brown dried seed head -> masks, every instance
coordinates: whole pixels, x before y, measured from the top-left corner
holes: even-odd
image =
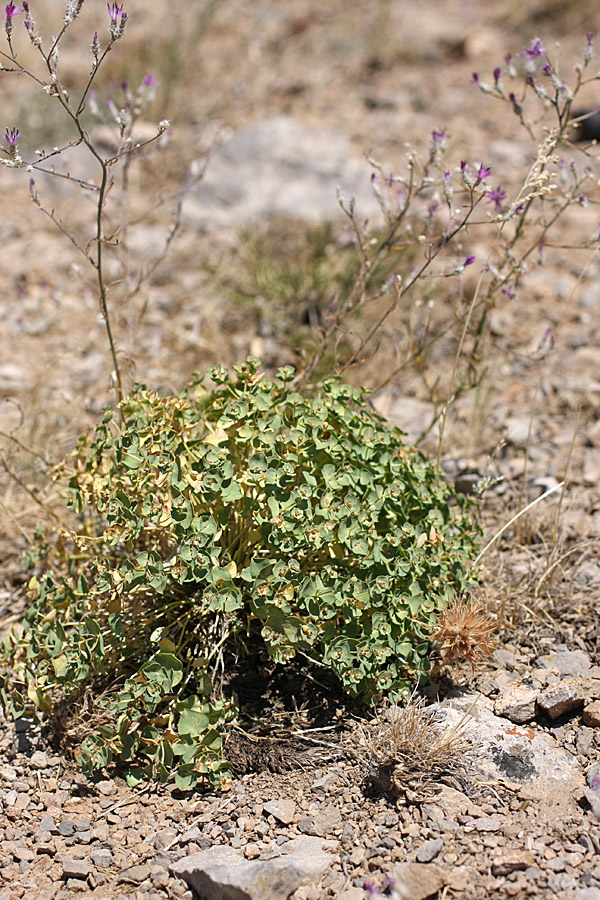
[[[440,645],[440,653],[443,664],[450,664],[458,660],[465,660],[474,666],[489,656],[495,647],[493,636],[497,626],[495,617],[478,602],[468,603],[462,600],[447,607],[438,617],[437,627],[432,636],[432,640]]]

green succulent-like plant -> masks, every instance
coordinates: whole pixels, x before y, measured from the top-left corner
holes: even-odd
[[[228,697],[223,670],[235,654],[252,654],[264,646],[275,662],[286,663],[299,652],[330,667],[348,693],[373,701],[404,698],[415,681],[427,678],[436,614],[466,593],[477,528],[461,501],[420,454],[404,445],[401,434],[367,408],[364,392],[332,379],[311,399],[292,390],[293,369],[280,368],[276,382],[264,379],[257,360],[249,359],[231,372],[216,366],[208,371],[212,385],[199,376],[180,396],[163,396],[139,386],[122,403],[120,419],[109,410],[93,435],[82,437],[72,459],[60,466],[58,478],[69,478],[71,505],[79,520],[79,527],[38,545],[38,573],[30,585],[31,603],[23,626],[4,640],[2,699],[18,715],[88,711],[78,759],[86,772],[115,763],[124,764],[130,780],[174,777],[180,789],[189,789],[206,776],[214,786],[226,784],[229,770],[220,746],[223,726],[236,715],[235,698]]]

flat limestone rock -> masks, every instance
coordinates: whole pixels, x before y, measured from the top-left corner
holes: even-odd
[[[565,750],[555,746],[542,734],[527,725],[517,725],[505,718],[494,715],[486,706],[486,698],[479,695],[468,695],[445,701],[438,706],[449,727],[458,726],[462,721],[463,733],[477,748],[471,759],[471,767],[487,780],[510,782],[524,786],[543,782],[550,790],[568,787],[581,792],[584,782],[582,769],[576,758]]]
[[[170,873],[183,879],[204,900],[285,900],[303,884],[312,883],[317,884],[331,866],[333,857],[326,849],[327,844],[322,839],[311,836],[303,836],[294,841],[293,849],[282,856],[267,860],[246,860],[241,852],[225,845],[215,846],[183,858],[169,866]]]

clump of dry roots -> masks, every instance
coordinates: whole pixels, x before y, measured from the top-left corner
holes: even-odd
[[[463,600],[449,606],[439,614],[437,627],[431,638],[434,643],[438,645],[442,665],[449,665],[464,660],[474,668],[492,654],[496,644],[493,635],[497,627],[496,620],[489,611],[478,602],[467,603]]]
[[[442,722],[442,715],[438,710],[425,707],[423,701],[412,698],[405,707],[391,706],[363,731],[363,742],[366,752],[369,778],[376,786],[406,801],[420,802],[433,796],[439,789],[439,779],[443,776],[462,775],[473,747],[464,734],[463,724],[449,728]]]

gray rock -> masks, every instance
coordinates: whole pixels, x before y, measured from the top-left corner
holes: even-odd
[[[291,823],[294,817],[296,809],[296,805],[294,801],[290,799],[277,799],[265,803],[263,810],[264,814],[271,815],[281,823],[286,825]]]
[[[443,839],[440,837],[435,839],[426,841],[420,845],[417,851],[416,858],[419,863],[426,863],[430,862],[438,856],[442,849],[444,844]]]
[[[423,900],[439,892],[448,881],[447,874],[443,868],[435,864],[401,863],[394,866],[390,878],[392,890],[404,900]]]
[[[319,881],[331,866],[333,857],[326,851],[324,842],[320,838],[306,836],[295,839],[292,851],[284,856],[268,860],[246,860],[240,851],[227,846],[215,846],[177,861],[169,867],[170,873],[181,878],[205,900],[285,900],[301,885]]]
[[[487,699],[479,695],[467,695],[446,701],[438,705],[440,715],[444,715],[449,728],[462,724],[464,736],[473,743],[476,749],[470,760],[471,767],[489,781],[508,781],[524,785],[544,783],[549,793],[565,787],[582,790],[583,784],[583,775],[580,765],[572,754],[551,744],[545,736],[529,727],[516,725],[504,718],[493,715],[485,706]]]
[[[87,860],[71,859],[62,860],[63,878],[87,879],[93,870],[91,865]]]
[[[37,830],[38,834],[46,833],[57,834],[58,832],[58,827],[57,827],[53,816],[49,814],[45,814],[40,821]]]
[[[563,714],[574,711],[583,706],[586,693],[585,684],[581,679],[570,678],[562,681],[555,685],[551,685],[542,691],[537,698],[537,705],[553,719],[559,718]]]
[[[559,650],[551,652],[540,657],[536,661],[537,665],[547,669],[553,670],[562,675],[571,676],[583,676],[587,675],[591,667],[591,662],[589,656],[584,652],[580,650]]]
[[[40,751],[36,751],[31,754],[30,760],[30,764],[33,769],[44,769],[48,767],[48,757],[46,752]]]
[[[600,900],[600,888],[594,887],[587,887],[579,889],[572,897],[571,900]]]
[[[61,836],[66,837],[72,836],[76,830],[74,822],[69,819],[64,819],[59,823],[58,827],[58,831]]]
[[[139,884],[151,876],[152,869],[150,864],[142,864],[140,865],[132,866],[121,873],[118,877],[117,881],[133,884]]]
[[[600,701],[596,700],[585,705],[583,716],[583,720],[584,724],[592,728],[600,727]]]
[[[473,820],[471,824],[476,831],[483,832],[496,832],[501,830],[502,826],[501,820],[495,816],[483,816]]]
[[[379,206],[371,190],[370,177],[372,171],[364,159],[354,158],[346,139],[337,133],[322,129],[311,129],[290,116],[279,116],[259,121],[236,133],[213,154],[202,180],[184,198],[182,212],[184,220],[203,228],[210,227],[234,228],[280,216],[302,219],[314,223],[337,218],[342,214],[336,195],[338,187],[344,194],[357,197],[357,210],[361,216],[378,214]]]
[[[536,699],[539,691],[522,685],[513,685],[504,689],[496,699],[494,707],[496,715],[506,717],[512,722],[520,724],[533,720],[536,714]]]
[[[90,855],[90,859],[94,866],[98,868],[106,868],[111,865],[113,858],[111,850],[107,848],[98,848],[91,851]]]
[[[181,845],[185,845],[192,842],[196,842],[203,838],[203,833],[198,826],[193,826],[190,828],[180,836],[178,843]]]
[[[161,829],[154,835],[153,844],[154,848],[158,850],[163,849],[169,846],[177,836],[176,832],[170,829]]]

